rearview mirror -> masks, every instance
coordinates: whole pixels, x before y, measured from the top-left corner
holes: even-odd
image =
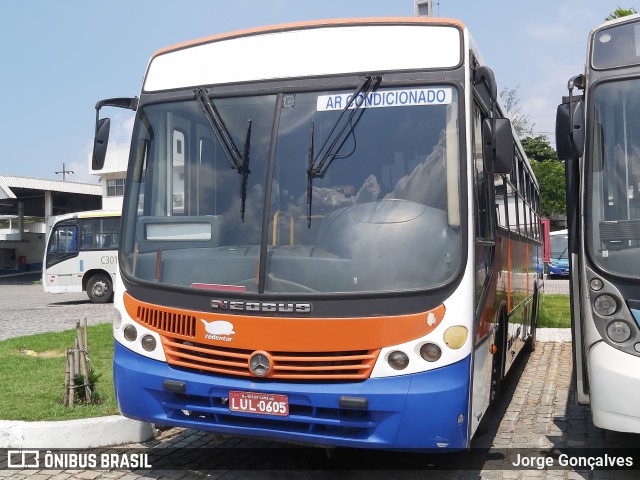
[[[584,151],[584,118],[583,103],[581,99],[577,99],[572,102],[568,102],[560,104],[557,109],[556,122],[556,149],[560,160],[576,159],[582,156]],[[573,104],[573,113],[571,110],[571,104]]]
[[[94,144],[92,160],[92,170],[100,170],[104,167],[110,130],[110,118],[103,118],[97,121],[96,132],[94,139]]]
[[[95,107],[96,111],[96,118],[94,144],[92,159],[92,170],[101,170],[104,166],[105,161],[110,129],[110,118],[100,118],[100,109],[105,106],[112,107],[129,109],[134,111],[137,110],[138,102],[138,97],[130,98],[119,97],[102,100],[98,102]]]
[[[507,174],[511,172],[513,167],[514,149],[513,135],[510,120],[505,118],[497,118],[493,119],[485,119],[482,128],[483,146],[484,168],[488,173],[499,174]]]

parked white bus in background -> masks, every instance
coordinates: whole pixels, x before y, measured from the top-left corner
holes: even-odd
[[[95,303],[106,303],[113,299],[113,282],[117,268],[117,255],[120,227],[120,211],[87,211],[64,215],[56,218],[48,238],[43,264],[42,283],[46,293],[80,292],[86,291],[90,300]]]
[[[578,403],[590,404],[595,426],[611,430],[640,433],[640,305],[640,16],[634,15],[599,25],[590,33],[585,73],[570,79],[568,101],[559,106],[556,127],[556,139],[559,158],[566,161],[567,199],[574,365]],[[584,91],[584,96],[575,96],[572,90],[576,87]]]

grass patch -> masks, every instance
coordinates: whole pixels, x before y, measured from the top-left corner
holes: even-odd
[[[569,295],[555,294],[544,294],[540,299],[539,305],[540,309],[537,322],[537,326],[541,328],[571,328],[571,316]]]
[[[111,324],[103,324],[88,327],[88,348],[91,367],[100,377],[96,387],[101,403],[94,405],[79,404],[71,408],[63,406],[65,364],[66,360],[66,350],[73,347],[75,336],[75,330],[14,338],[0,342],[0,362],[3,372],[3,392],[0,398],[0,419],[33,421],[46,420],[64,420],[95,417],[118,414],[114,391],[112,370],[113,352],[113,337]]]

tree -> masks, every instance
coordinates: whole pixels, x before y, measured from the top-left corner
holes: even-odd
[[[555,149],[551,146],[547,137],[543,135],[535,137],[527,137],[521,140],[525,152],[530,160],[545,161],[553,160],[558,161],[558,157]]]
[[[624,9],[620,7],[618,7],[615,11],[610,14],[605,20],[605,21],[609,21],[637,13],[636,8],[632,7],[628,9]]]
[[[556,152],[551,146],[546,136],[542,135],[535,137],[527,137],[522,140],[522,144],[526,154],[530,161],[534,172],[540,186],[540,192],[541,212],[542,216],[547,217],[562,215],[566,215],[566,204],[565,181],[564,163],[558,160]]]
[[[531,135],[535,124],[530,123],[529,116],[521,113],[520,101],[518,95],[519,84],[513,89],[508,89],[506,86],[500,93],[500,97],[503,103],[505,110],[505,116],[510,119],[515,130],[519,137],[522,137],[526,135]]]

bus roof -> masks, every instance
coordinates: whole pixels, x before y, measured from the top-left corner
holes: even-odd
[[[121,216],[121,210],[92,210],[88,211],[74,212],[66,214],[58,215],[52,218],[54,223],[61,221],[70,219],[85,218],[115,217]]]
[[[402,71],[425,69],[452,69],[461,65],[466,54],[463,44],[464,25],[458,20],[408,17],[330,20],[293,23],[244,30],[222,34],[172,46],[158,51],[151,58],[143,85],[143,92],[164,91],[206,85],[222,85],[246,82],[276,80],[369,72]],[[431,45],[417,55],[415,45]],[[415,28],[426,26],[441,28]]]
[[[287,31],[288,30],[300,30],[308,28],[314,28],[332,26],[369,25],[422,24],[456,26],[464,30],[465,25],[457,19],[445,18],[419,17],[368,17],[363,18],[355,18],[333,19],[293,22],[252,28],[233,31],[201,38],[169,46],[158,50],[152,55],[152,59],[159,55],[186,48],[221,40],[225,40],[252,35]]]

